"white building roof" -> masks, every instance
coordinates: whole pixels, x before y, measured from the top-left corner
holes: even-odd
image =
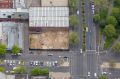
[[[0,22],[0,39],[2,39],[2,24]]]
[[[0,12],[17,12],[18,11],[19,12],[23,12],[28,13],[28,9],[21,9],[21,11],[20,10],[20,8],[16,8],[18,9],[0,9]]]
[[[29,23],[30,27],[69,27],[69,11],[68,7],[31,7],[29,10]]]

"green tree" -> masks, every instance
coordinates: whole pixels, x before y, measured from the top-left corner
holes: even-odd
[[[106,25],[103,31],[105,35],[109,38],[110,37],[112,37],[116,35],[116,30],[114,26],[110,24],[111,25]]]
[[[79,1],[75,0],[69,0],[68,5],[69,3],[70,10],[72,13],[76,12],[77,1],[78,2]]]
[[[95,14],[93,18],[94,20],[94,22],[99,23],[100,21],[100,15],[99,14]]]
[[[36,67],[31,70],[31,75],[37,76],[38,75],[48,75],[49,73],[49,72],[48,68],[43,69]]]
[[[116,7],[113,7],[112,10],[112,15],[116,17],[116,18],[120,16],[120,9]]]
[[[120,0],[115,0],[114,3],[115,6],[120,6]]]
[[[108,14],[108,9],[104,9],[100,10],[100,13],[99,14],[102,21],[102,19],[106,19],[106,18]]]
[[[73,28],[77,26],[78,22],[78,20],[76,16],[75,15],[71,15],[69,19],[70,23],[70,24]]]
[[[74,45],[78,43],[79,42],[79,38],[77,33],[75,32],[71,32],[70,35],[69,40],[71,45]]]
[[[25,67],[21,66],[17,67],[15,70],[14,68],[14,73],[18,74],[22,74],[26,73],[26,71]]]
[[[101,79],[108,79],[106,75],[102,75],[98,78]]]
[[[12,49],[12,53],[16,55],[21,52],[19,51],[21,50],[17,45],[13,45]]]
[[[4,72],[5,71],[5,67],[0,67],[0,72]]]
[[[0,55],[5,55],[6,53],[6,45],[0,44]]]
[[[100,23],[99,24],[101,28],[104,28],[106,24],[106,20],[104,19],[100,20]]]
[[[120,42],[118,42],[112,47],[114,48],[112,48],[115,53],[119,53],[120,55]]]
[[[108,24],[111,24],[115,26],[117,23],[117,21],[115,17],[113,16],[108,16],[107,21]]]

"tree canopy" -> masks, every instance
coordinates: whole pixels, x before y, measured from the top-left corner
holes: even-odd
[[[77,0],[69,0],[69,6],[71,7],[75,7],[77,4]]]
[[[120,55],[120,42],[118,42],[113,46],[113,50],[115,53],[119,53]]]
[[[104,34],[108,37],[112,37],[116,35],[116,30],[114,26],[110,24],[111,25],[106,25],[104,29]]]
[[[95,22],[98,23],[100,22],[100,15],[99,14],[95,14],[93,19],[94,19]]]
[[[35,67],[37,68],[33,68],[31,71],[31,75],[37,76],[38,75],[48,75],[49,73],[49,72],[48,68],[40,69],[42,68]]]
[[[14,68],[14,73],[18,74],[22,74],[26,73],[25,67],[21,66],[17,67],[15,70]]]
[[[0,72],[4,72],[5,71],[5,67],[0,67]]]
[[[108,24],[111,24],[115,26],[117,23],[117,21],[115,17],[113,16],[108,16],[107,21]]]
[[[12,53],[16,55],[19,53],[20,53],[20,49],[17,45],[13,45],[12,49]]]
[[[112,15],[116,17],[116,18],[120,16],[120,9],[117,7],[113,7],[112,10]]]
[[[76,11],[77,1],[78,0],[69,0],[69,4],[70,10],[73,14],[74,11]]]
[[[2,44],[0,44],[0,55],[5,55],[6,53],[6,45]]]
[[[120,0],[115,0],[114,3],[115,6],[120,6]]]
[[[78,20],[76,16],[75,15],[71,15],[70,18],[69,22],[70,20],[70,25],[74,27],[77,26],[78,22]]]
[[[77,44],[79,41],[79,37],[77,33],[75,32],[71,32],[70,34],[69,41],[70,39],[70,44],[73,45]]]
[[[102,75],[98,78],[101,79],[108,79],[106,75]]]

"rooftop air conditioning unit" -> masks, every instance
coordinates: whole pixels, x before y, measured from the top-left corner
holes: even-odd
[[[21,12],[21,8],[17,8],[17,12]]]

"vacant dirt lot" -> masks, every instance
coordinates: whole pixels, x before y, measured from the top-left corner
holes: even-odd
[[[42,7],[43,6],[68,6],[68,0],[41,0]]]
[[[43,32],[37,33],[33,33],[29,35],[30,41],[30,48],[33,49],[68,49],[69,47],[69,35],[67,30],[60,30],[62,29],[57,30],[53,28],[52,30],[50,29],[45,29],[41,31]]]

